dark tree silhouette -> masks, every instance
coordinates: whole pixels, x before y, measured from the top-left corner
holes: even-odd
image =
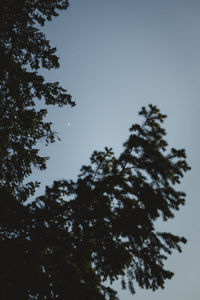
[[[25,206],[24,202],[35,190],[38,182],[23,183],[25,178],[32,173],[32,165],[42,169],[46,167],[46,158],[39,155],[37,147],[38,140],[45,137],[47,144],[55,141],[56,134],[51,128],[51,124],[44,121],[47,110],[37,110],[35,104],[37,99],[44,100],[46,104],[74,105],[69,94],[56,82],[47,84],[38,71],[41,67],[51,69],[59,66],[55,52],[36,25],[43,25],[54,16],[58,15],[57,10],[68,8],[68,1],[47,0],[43,1],[14,0],[0,0],[1,9],[0,28],[0,76],[1,80],[0,107],[0,239],[0,299],[5,300],[19,299],[24,300],[84,300],[116,300],[118,294],[104,283],[108,280],[113,281],[121,278],[122,288],[128,287],[131,293],[134,293],[134,282],[138,283],[140,287],[155,290],[159,287],[163,288],[165,280],[171,278],[173,273],[164,269],[164,261],[174,248],[181,252],[181,244],[186,242],[185,238],[165,232],[158,232],[155,227],[155,221],[162,217],[164,221],[174,217],[174,213],[185,201],[185,193],[176,190],[176,188],[185,172],[190,169],[187,164],[184,150],[170,149],[164,139],[165,131],[161,126],[166,116],[162,114],[156,106],[143,107],[139,113],[143,118],[143,125],[135,124],[130,128],[130,136],[124,145],[124,149],[119,157],[115,157],[111,148],[100,152],[95,151],[91,157],[91,165],[82,167],[77,181],[55,181],[52,187],[46,187],[46,193]]]
[[[189,168],[185,159],[185,151],[173,149],[167,151],[167,143],[163,138],[165,131],[160,125],[165,116],[160,113],[156,106],[150,105],[148,109],[143,107],[139,113],[145,117],[142,125],[135,124],[130,128],[131,134],[124,146],[124,151],[117,159],[111,149],[106,148],[101,152],[94,152],[91,158],[91,165],[82,167],[81,172],[76,182],[70,181],[56,181],[52,188],[47,187],[45,195],[38,198],[26,207],[16,202],[15,198],[6,195],[1,197],[1,245],[0,249],[1,279],[1,289],[2,297],[9,300],[15,297],[23,299],[117,299],[116,292],[102,284],[108,279],[112,282],[120,277],[122,281],[122,287],[126,288],[127,283],[130,290],[134,294],[134,280],[142,287],[155,290],[159,287],[163,288],[165,280],[171,278],[173,273],[164,269],[163,262],[174,248],[181,252],[180,243],[186,243],[185,238],[176,236],[170,233],[156,231],[154,223],[160,216],[164,221],[174,217],[174,213],[185,201],[185,193],[176,190],[175,186],[183,175]],[[1,193],[7,193],[2,189]]]
[[[44,1],[36,0],[32,1],[26,0],[0,0],[0,5],[1,9],[0,16],[0,110],[0,181],[3,186],[7,186],[20,201],[25,201],[30,194],[34,194],[35,188],[39,184],[36,182],[30,182],[26,185],[22,184],[25,177],[31,174],[33,165],[41,170],[46,167],[46,157],[41,157],[37,148],[37,143],[41,138],[45,139],[47,144],[55,141],[56,134],[51,128],[51,123],[43,121],[47,113],[47,109],[37,109],[37,100],[42,100],[48,105],[57,105],[62,106],[67,104],[74,105],[70,95],[60,86],[58,82],[48,83],[38,72],[39,68],[51,69],[59,67],[58,57],[55,54],[56,48],[52,48],[50,44],[38,27],[45,24],[46,20],[51,20],[52,16],[58,16],[57,11],[68,7],[68,1],[64,0],[58,1],[52,0]]]

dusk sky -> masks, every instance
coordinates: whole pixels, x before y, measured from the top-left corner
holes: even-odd
[[[188,239],[188,243],[184,245],[182,254],[174,252],[166,263],[166,267],[175,272],[173,279],[166,282],[165,289],[154,292],[143,290],[136,286],[136,293],[133,297],[128,291],[121,291],[121,284],[117,283],[113,286],[118,290],[120,299],[125,300],[135,299],[140,300],[199,300],[200,272],[200,224],[199,217],[200,209],[199,192],[200,182],[199,178],[200,162],[199,150],[200,146],[199,138],[200,90],[200,0],[70,0],[70,8],[43,28],[52,45],[57,47],[57,54],[60,58],[60,67],[57,71],[43,72],[48,81],[59,81],[71,94],[76,103],[76,108],[49,108],[49,117],[62,140],[53,144],[45,149],[44,144],[40,143],[41,153],[51,157],[47,165],[47,170],[41,174],[35,170],[33,176],[42,182],[39,194],[43,193],[45,185],[51,185],[53,180],[64,179],[75,179],[82,165],[89,163],[89,158],[94,150],[103,150],[104,146],[112,147],[117,156],[122,149],[122,144],[128,137],[131,124],[142,120],[137,114],[141,107],[150,103],[157,105],[168,117],[164,125],[167,131],[167,140],[170,147],[185,148],[192,171],[188,172],[182,182],[180,189],[187,193],[187,203],[176,215],[175,219],[165,224],[158,223],[159,230],[169,231],[175,234],[183,235]]]

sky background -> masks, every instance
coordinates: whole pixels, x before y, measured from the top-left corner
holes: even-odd
[[[128,139],[130,124],[141,121],[137,114],[141,107],[150,103],[157,105],[168,117],[165,123],[167,137],[170,147],[185,148],[188,156],[188,162],[192,167],[192,171],[187,173],[181,184],[181,189],[187,193],[187,202],[174,219],[166,224],[158,224],[159,230],[164,230],[185,236],[189,240],[181,255],[175,252],[166,263],[166,267],[175,272],[173,279],[166,282],[165,289],[154,292],[143,290],[136,286],[136,293],[133,297],[128,291],[122,291],[119,282],[113,285],[119,292],[120,299],[125,300],[135,299],[140,300],[199,300],[200,294],[199,288],[200,284],[200,230],[199,213],[200,209],[199,196],[199,173],[200,161],[199,157],[200,69],[200,0],[194,0],[70,0],[70,8],[45,26],[44,30],[52,45],[57,47],[57,54],[60,58],[61,67],[57,71],[43,72],[47,80],[60,82],[72,95],[77,104],[75,108],[68,107],[60,109],[49,108],[49,120],[53,121],[55,130],[59,132],[62,141],[45,148],[44,143],[40,142],[41,153],[51,157],[47,165],[47,170],[41,174],[35,170],[33,174],[34,178],[42,182],[39,194],[43,193],[45,185],[51,185],[53,180],[64,179],[75,179],[82,165],[89,163],[89,158],[94,150],[103,150],[104,146],[112,147],[117,156],[122,149],[122,143]]]

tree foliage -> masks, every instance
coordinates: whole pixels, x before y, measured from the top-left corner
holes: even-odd
[[[5,299],[11,299],[14,295],[21,299],[117,299],[116,292],[102,284],[109,279],[111,283],[121,277],[123,288],[128,284],[129,290],[134,294],[134,282],[138,282],[139,286],[155,290],[159,287],[163,288],[165,280],[171,278],[173,273],[164,268],[164,261],[174,248],[181,252],[180,244],[186,242],[185,238],[177,236],[167,232],[156,231],[154,223],[161,216],[165,221],[174,217],[174,213],[185,201],[185,194],[175,189],[184,173],[189,169],[185,159],[185,151],[173,149],[167,152],[167,143],[163,138],[165,131],[160,125],[165,116],[160,113],[157,107],[150,105],[148,109],[143,107],[140,113],[144,118],[143,125],[134,124],[130,129],[131,133],[120,156],[116,158],[111,149],[106,148],[101,152],[93,152],[90,166],[83,166],[77,181],[55,181],[51,188],[46,187],[46,193],[25,207],[11,198],[5,197],[7,204],[2,201],[2,242],[1,252],[2,292],[9,296]],[[9,224],[6,220],[13,220]]]
[[[129,138],[124,144],[123,152],[117,158],[111,149],[106,148],[102,151],[92,153],[89,166],[83,166],[76,181],[63,180],[54,182],[52,187],[46,187],[45,194],[25,206],[24,202],[35,190],[38,182],[23,183],[25,178],[31,174],[33,165],[43,170],[46,166],[46,158],[39,155],[37,143],[41,138],[45,138],[47,144],[54,141],[56,134],[51,127],[51,123],[45,122],[47,109],[37,110],[36,99],[44,100],[46,104],[74,105],[70,95],[56,82],[48,84],[38,72],[41,67],[51,69],[59,66],[55,51],[38,28],[38,24],[42,26],[54,16],[58,15],[58,10],[68,8],[68,1],[56,1],[0,0],[2,15],[0,27],[1,35],[0,42],[1,60],[0,76],[1,80],[0,125],[0,257],[0,299],[5,300],[17,299],[24,300],[67,300],[96,300],[117,300],[117,292],[105,284],[121,278],[122,288],[129,288],[131,293],[135,293],[135,282],[141,287],[154,290],[164,287],[165,280],[172,277],[174,273],[164,268],[164,262],[173,249],[181,250],[181,244],[186,242],[185,238],[166,232],[158,232],[155,227],[155,221],[161,218],[165,221],[174,217],[174,213],[185,203],[185,194],[176,188],[186,171],[190,169],[187,163],[184,149],[169,149],[162,124],[166,116],[162,114],[156,106],[143,107],[139,113],[143,119],[142,124],[131,125]]]
[[[37,143],[41,138],[45,139],[47,144],[55,141],[56,134],[51,127],[51,122],[45,122],[45,117],[47,114],[47,109],[39,109],[37,105],[37,100],[41,100],[47,105],[57,105],[62,106],[68,104],[73,106],[74,104],[66,90],[60,86],[58,82],[46,82],[43,76],[39,74],[39,69],[44,68],[48,70],[59,67],[58,57],[55,54],[56,48],[51,47],[49,42],[41,31],[38,25],[44,25],[47,20],[51,20],[52,16],[58,16],[58,10],[65,9],[68,7],[68,1],[64,0],[60,1],[50,0],[43,1],[37,0],[33,1],[25,0],[1,0],[0,5],[1,9],[0,24],[0,79],[1,83],[0,88],[0,131],[1,135],[0,148],[0,180],[2,185],[8,187],[20,201],[25,201],[30,194],[34,194],[35,188],[39,184],[36,182],[30,182],[26,185],[22,184],[25,178],[31,174],[33,166],[43,170],[46,166],[46,157],[41,157],[37,148]]]

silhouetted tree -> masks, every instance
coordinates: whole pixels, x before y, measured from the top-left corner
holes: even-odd
[[[0,0],[0,92],[0,181],[3,186],[7,186],[20,201],[25,201],[30,194],[34,194],[35,188],[39,184],[36,182],[30,182],[25,185],[23,184],[24,178],[31,174],[33,166],[43,170],[46,166],[46,157],[41,157],[37,148],[37,143],[41,138],[45,139],[47,144],[55,141],[56,134],[51,128],[51,123],[44,121],[48,109],[37,109],[37,100],[43,100],[46,105],[57,105],[62,106],[67,104],[74,105],[70,95],[60,86],[58,82],[48,83],[38,72],[39,68],[51,69],[59,67],[58,57],[55,54],[56,48],[52,48],[49,42],[39,28],[39,25],[43,26],[47,20],[51,20],[52,16],[58,16],[58,10],[66,9],[69,1],[63,0],[58,1],[54,0],[43,1],[37,0],[32,1],[26,0]]]
[[[174,248],[181,252],[180,243],[186,243],[185,238],[176,236],[170,233],[156,231],[154,223],[160,216],[164,221],[174,217],[174,213],[185,201],[185,193],[176,190],[175,186],[183,175],[189,168],[185,159],[185,151],[173,149],[167,152],[167,143],[163,138],[165,131],[160,125],[165,116],[160,113],[156,106],[150,105],[149,109],[143,108],[139,113],[145,117],[142,125],[135,124],[130,128],[131,134],[124,146],[124,151],[117,159],[111,149],[106,148],[101,152],[94,152],[91,158],[91,165],[82,167],[81,172],[76,182],[72,181],[55,181],[52,188],[47,187],[45,195],[38,198],[26,207],[11,199],[9,205],[0,204],[8,210],[3,212],[1,217],[3,230],[0,250],[1,266],[2,293],[8,296],[6,300],[16,296],[21,299],[117,299],[115,291],[103,285],[103,282],[109,279],[111,283],[121,277],[123,289],[128,284],[130,291],[134,294],[134,281],[138,282],[139,286],[155,290],[159,287],[163,288],[165,279],[170,279],[174,273],[164,269],[163,262]],[[6,214],[8,222],[4,221]]]
[[[100,152],[95,151],[91,157],[91,165],[82,167],[77,181],[55,181],[52,187],[46,187],[46,193],[27,205],[23,203],[35,190],[38,182],[23,183],[25,178],[32,173],[32,165],[42,169],[46,167],[46,158],[39,155],[36,142],[45,137],[47,143],[55,141],[56,133],[51,130],[51,124],[44,121],[47,109],[38,110],[35,105],[37,99],[44,100],[45,104],[74,105],[69,94],[56,82],[47,84],[38,71],[41,67],[51,69],[59,66],[55,51],[38,28],[38,23],[43,26],[46,20],[51,20],[52,16],[58,15],[57,10],[68,8],[68,1],[47,0],[43,1],[14,0],[0,0],[1,13],[0,24],[0,77],[1,81],[0,94],[0,226],[0,299],[5,300],[19,299],[24,300],[84,300],[117,300],[117,293],[104,283],[108,280],[113,281],[121,277],[122,289],[127,287],[134,294],[134,282],[138,283],[140,287],[152,289],[163,288],[165,280],[171,278],[173,273],[164,269],[164,261],[174,248],[181,252],[180,244],[186,242],[185,238],[176,236],[170,233],[156,231],[155,222],[160,217],[165,221],[174,217],[174,213],[185,201],[185,193],[175,190],[180,179],[189,168],[187,164],[184,150],[169,149],[167,143],[164,139],[165,130],[160,126],[165,117],[156,106],[143,107],[140,112],[144,119],[142,125],[134,124],[130,129],[130,135],[120,156],[116,158],[110,148]]]

